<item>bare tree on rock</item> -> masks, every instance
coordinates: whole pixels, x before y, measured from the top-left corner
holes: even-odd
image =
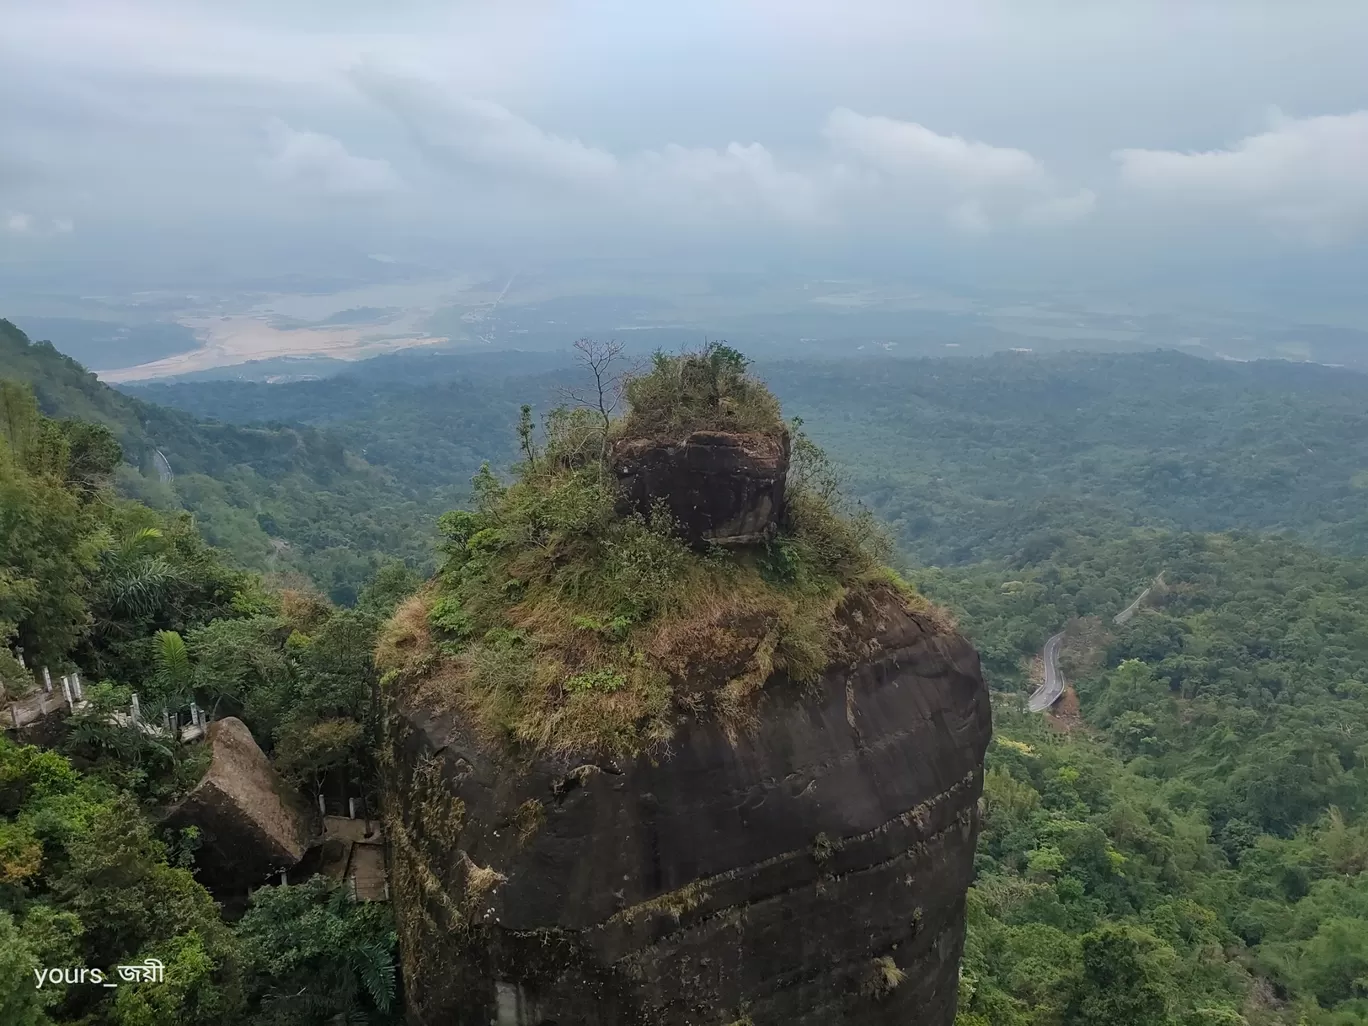
[[[599,459],[601,475],[606,468],[609,433],[612,417],[622,403],[625,374],[624,342],[614,339],[603,341],[582,337],[573,344],[576,362],[588,371],[593,382],[586,388],[563,387],[560,391],[562,398],[572,404],[594,411],[602,419],[602,434]]]

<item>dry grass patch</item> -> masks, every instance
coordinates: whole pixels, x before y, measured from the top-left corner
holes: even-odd
[[[580,411],[557,411],[548,418],[545,448],[535,446],[524,421],[524,460],[511,484],[500,482],[486,467],[475,480],[476,509],[455,511],[440,518],[446,559],[434,583],[400,608],[379,642],[377,665],[426,701],[455,707],[486,742],[547,752],[618,758],[665,747],[682,717],[716,716],[733,738],[753,729],[764,688],[815,684],[832,663],[864,656],[878,625],[857,622],[865,608],[876,621],[899,603],[931,629],[951,628],[944,615],[879,563],[883,539],[869,515],[842,513],[830,467],[795,422],[788,512],[771,542],[748,549],[696,551],[685,543],[662,502],[648,517],[621,514],[612,477],[593,455],[603,449],[581,437],[594,426]],[[631,412],[610,428],[614,434],[673,432],[696,428],[786,431],[769,390],[746,375],[744,358],[723,346],[680,357],[659,357],[650,373],[627,383]]]

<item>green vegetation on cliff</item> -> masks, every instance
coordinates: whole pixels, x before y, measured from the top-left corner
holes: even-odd
[[[629,411],[619,422],[616,433],[623,437],[648,438],[681,438],[696,430],[778,434],[785,430],[779,403],[765,384],[747,373],[748,361],[741,353],[723,343],[711,343],[698,353],[671,355],[660,352],[654,354],[649,372],[627,377],[623,389]]]
[[[714,714],[733,731],[750,725],[758,691],[771,679],[810,684],[842,653],[838,611],[849,590],[890,578],[879,566],[880,536],[869,518],[840,511],[830,468],[814,445],[800,436],[789,473],[787,503],[773,539],[761,547],[691,549],[661,499],[647,514],[624,511],[612,468],[602,460],[604,425],[597,410],[561,407],[547,415],[540,447],[524,424],[524,456],[511,483],[503,484],[486,468],[475,480],[476,509],[451,512],[440,518],[446,558],[431,589],[399,612],[381,646],[380,663],[402,684],[463,709],[494,741],[522,743],[545,749],[625,754],[669,740],[678,715]],[[685,357],[658,357],[650,372],[625,384],[631,407],[624,420],[607,426],[613,434],[749,427],[784,433],[777,407],[763,385],[745,376],[743,359],[731,350],[712,348]]]
[[[0,1023],[84,1026],[321,1026],[342,1016],[353,1022],[392,1023],[394,936],[386,907],[355,905],[330,881],[262,890],[234,925],[192,874],[199,836],[157,826],[161,810],[197,782],[205,767],[203,746],[179,745],[115,719],[138,693],[146,720],[196,700],[203,709],[241,714],[286,776],[309,788],[331,772],[363,778],[367,770],[375,631],[413,584],[404,568],[392,565],[367,588],[354,609],[337,610],[318,595],[270,591],[257,576],[233,568],[199,537],[187,513],[158,511],[116,495],[110,486],[122,454],[110,430],[89,423],[45,418],[27,387],[0,380],[0,706],[7,715],[38,687],[33,671],[47,665],[55,676],[80,670],[87,700],[53,735],[54,750],[0,739]],[[151,958],[164,962],[166,982],[106,987],[75,974]],[[51,969],[70,974],[37,987],[35,973]]]

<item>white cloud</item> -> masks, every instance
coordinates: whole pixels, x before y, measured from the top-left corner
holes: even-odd
[[[1352,113],[1295,119],[1275,114],[1268,131],[1242,139],[1230,149],[1194,152],[1126,148],[1115,153],[1122,183],[1129,188],[1169,202],[1198,205],[1211,212],[1231,212],[1251,217],[1317,241],[1335,241],[1368,231],[1368,109]]]
[[[10,212],[0,223],[0,232],[13,236],[21,236],[38,238],[69,234],[74,231],[74,222],[72,218],[63,216],[50,218],[41,218],[29,212]]]
[[[1092,213],[1097,199],[1092,191],[1063,192],[1038,158],[1019,148],[998,146],[956,135],[944,135],[918,123],[862,114],[840,107],[830,114],[822,132],[838,159],[852,163],[865,173],[857,189],[869,211],[875,214],[914,210],[939,210],[953,229],[968,235],[984,235],[1007,223],[1044,226],[1078,220]]]
[[[1048,198],[1027,205],[1022,212],[1022,221],[1028,224],[1045,225],[1067,223],[1077,221],[1088,216],[1097,208],[1097,196],[1091,189],[1081,189],[1072,194]]]
[[[550,134],[499,104],[459,95],[449,95],[434,83],[361,67],[351,75],[360,90],[396,117],[408,129],[416,144],[432,159],[447,167],[463,165],[581,185],[601,186],[612,182],[619,170],[615,156],[573,139]]]
[[[831,113],[821,133],[826,146],[803,159],[783,158],[761,143],[731,142],[719,148],[673,144],[619,155],[576,138],[549,132],[496,103],[447,93],[439,84],[366,69],[354,74],[359,88],[399,119],[422,151],[442,169],[468,176],[473,171],[495,174],[500,185],[558,186],[572,191],[565,199],[638,218],[692,222],[698,219],[759,220],[802,227],[826,226],[872,218],[879,222],[938,216],[958,231],[981,235],[1008,221],[1042,225],[1078,219],[1090,212],[1096,200],[1091,192],[1062,194],[1038,159],[1024,151],[937,133],[919,124],[839,108]]]
[[[916,175],[930,173],[940,176],[965,191],[1002,185],[1038,187],[1046,182],[1044,166],[1030,154],[1020,149],[1000,147],[965,139],[957,135],[941,135],[919,124],[880,116],[865,116],[845,108],[837,108],[828,116],[824,134],[834,147],[858,156],[877,170],[894,175]]]
[[[388,161],[352,155],[337,138],[310,131],[297,131],[276,118],[267,127],[272,153],[263,163],[268,172],[283,180],[337,196],[366,196],[388,193],[400,189],[403,183]]]
[[[689,148],[674,144],[629,158],[624,171],[633,192],[638,198],[687,213],[694,210],[727,216],[758,216],[787,222],[810,223],[824,219],[822,185],[811,173],[781,167],[771,152],[761,144],[730,143],[722,150],[704,147]]]

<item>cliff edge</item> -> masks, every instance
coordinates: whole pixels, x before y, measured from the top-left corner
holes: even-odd
[[[445,517],[448,560],[432,585],[398,612],[377,653],[386,684],[385,815],[410,1021],[423,1026],[651,1026],[952,1024],[990,716],[976,653],[936,610],[876,564],[860,521],[839,515],[814,477],[822,464],[788,467],[789,437],[764,386],[747,379],[738,353],[659,358],[612,444],[585,439],[589,419],[559,411],[512,485],[477,480],[480,509]],[[575,454],[680,446],[707,430],[761,439],[788,491],[738,486],[711,524],[740,523],[748,540],[721,547],[687,528],[698,483],[686,474],[658,474],[652,493],[621,486],[620,457],[605,464]],[[687,416],[660,418],[660,391],[685,408]],[[792,448],[810,461],[815,449],[800,437]]]

